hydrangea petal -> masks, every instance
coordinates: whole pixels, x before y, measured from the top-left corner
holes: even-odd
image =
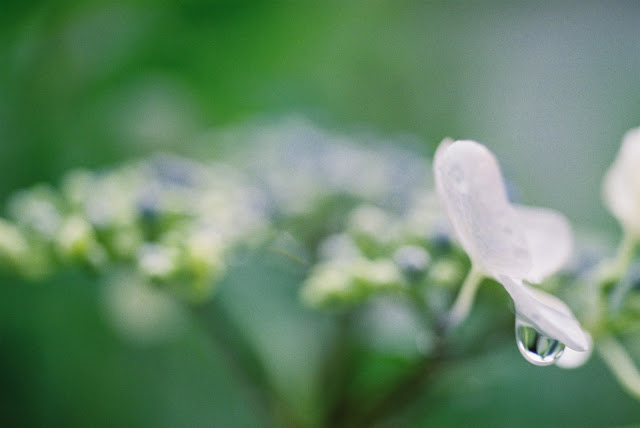
[[[589,349],[584,352],[579,352],[574,350],[570,348],[565,348],[564,352],[556,362],[556,365],[564,369],[570,369],[577,368],[583,365],[587,362],[591,355],[593,350],[593,341],[590,335],[586,333],[587,338],[589,342]]]
[[[570,258],[573,248],[573,234],[568,220],[561,214],[553,210],[534,207],[514,206],[520,223],[524,231],[532,261],[531,269],[525,279],[533,283],[539,283],[562,267]]]
[[[543,334],[548,337],[564,343],[567,347],[580,352],[587,351],[590,347],[587,335],[582,329],[579,323],[568,307],[559,299],[549,294],[525,285],[522,281],[503,275],[497,278],[510,295],[514,302],[517,314],[530,323]]]
[[[603,198],[610,212],[614,215],[624,228],[636,235],[640,236],[640,189],[640,170],[638,166],[640,162],[640,128],[636,128],[626,134],[619,152],[613,164],[607,172],[603,182]]]
[[[434,161],[434,169],[438,194],[461,244],[474,263],[485,272],[494,276],[505,275],[524,279],[532,266],[525,236],[521,229],[515,211],[508,200],[498,162],[491,152],[485,146],[473,141],[457,141],[445,140],[437,150]]]
[[[633,186],[614,165],[606,174],[603,183],[603,198],[608,209],[619,222],[623,228],[639,236],[640,236],[640,216],[636,213],[640,212],[640,201],[635,199]]]

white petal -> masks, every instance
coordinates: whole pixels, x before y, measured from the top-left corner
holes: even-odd
[[[525,285],[521,281],[505,276],[501,276],[496,279],[502,284],[513,299],[518,316],[529,322],[541,333],[550,338],[560,341],[573,350],[583,352],[588,350],[590,346],[588,338],[569,308],[559,299],[549,294]]]
[[[523,228],[532,260],[531,269],[526,278],[528,282],[539,283],[562,267],[570,258],[573,248],[573,236],[570,224],[562,214],[549,209],[520,206],[514,206],[520,223]]]
[[[640,170],[638,170],[638,164],[640,161],[640,128],[636,128],[627,132],[623,138],[623,142],[617,157],[616,162],[621,169],[622,170],[634,189],[640,189]]]
[[[434,169],[438,194],[461,244],[476,266],[493,276],[502,275],[525,278],[531,267],[531,261],[526,241],[513,208],[508,201],[498,162],[490,151],[481,144],[471,141],[456,141],[444,140],[436,152],[434,163]]]
[[[605,203],[610,211],[618,220],[624,228],[640,236],[640,138],[640,128],[636,128],[626,134],[619,152],[613,164],[606,174],[603,183],[603,196]]]
[[[590,357],[592,353],[593,347],[593,342],[591,337],[587,332],[587,337],[589,341],[589,349],[584,352],[579,352],[574,350],[570,348],[565,348],[564,352],[556,362],[556,365],[562,368],[566,369],[570,369],[577,368],[581,366],[587,362]]]
[[[631,182],[625,178],[618,166],[615,164],[606,174],[603,183],[603,196],[605,203],[609,210],[625,229],[630,231],[636,235],[640,236],[640,215],[637,214],[640,212],[640,197],[635,195]]]

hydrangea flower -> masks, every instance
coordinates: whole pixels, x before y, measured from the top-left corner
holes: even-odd
[[[589,349],[590,343],[586,334],[570,310],[560,299],[532,287],[524,282],[537,283],[555,272],[567,261],[572,249],[572,234],[567,220],[560,214],[547,209],[517,206],[509,203],[497,159],[485,146],[473,141],[460,141],[444,140],[435,154],[434,171],[438,195],[460,243],[471,259],[472,269],[462,289],[457,303],[452,310],[449,322],[454,325],[466,317],[477,285],[483,277],[491,277],[503,285],[514,301],[517,319],[527,324],[552,341],[558,341],[575,351],[583,352]]]
[[[640,128],[636,128],[627,132],[623,139],[622,145],[614,162],[606,174],[603,183],[603,194],[606,205],[622,226],[626,233],[630,234],[636,241],[640,239],[640,174],[638,168],[640,164]]]

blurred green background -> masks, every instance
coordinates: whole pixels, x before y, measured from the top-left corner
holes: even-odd
[[[3,0],[0,6],[0,201],[20,188],[42,182],[57,182],[65,171],[76,167],[99,168],[161,150],[213,158],[236,148],[206,144],[198,137],[210,129],[299,114],[330,130],[365,130],[389,137],[416,136],[424,143],[424,153],[431,153],[442,137],[471,138],[487,144],[500,159],[506,174],[520,188],[524,202],[563,210],[582,234],[594,233],[614,244],[620,232],[600,203],[600,181],[626,130],[640,124],[640,3],[633,1],[506,2],[467,1],[451,2],[375,1],[338,2],[144,1],[88,2]],[[166,344],[134,345],[113,332],[100,307],[100,288],[89,278],[71,271],[35,286],[3,275],[0,290],[0,419],[9,426],[262,426],[266,419],[247,405],[245,386],[227,368],[201,328],[190,320],[180,336]],[[542,369],[525,364],[512,342],[496,338],[493,351],[443,369],[427,390],[385,425],[396,426],[614,426],[640,423],[640,405],[624,394],[597,358],[579,370]],[[297,301],[297,287],[305,273],[302,267],[271,260],[270,255],[238,268],[221,284],[218,299],[259,354],[293,420],[281,420],[282,425],[312,425],[316,419],[318,355],[334,327],[328,316],[305,308]],[[374,366],[369,376],[379,376]]]

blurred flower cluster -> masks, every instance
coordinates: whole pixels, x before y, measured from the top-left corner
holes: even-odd
[[[271,239],[278,230],[285,229],[310,248],[332,230],[343,228],[348,212],[359,204],[369,202],[397,210],[418,202],[430,179],[426,161],[412,153],[383,144],[373,149],[366,149],[345,137],[322,132],[302,121],[291,120],[279,125],[257,129],[241,128],[230,137],[254,143],[234,163],[200,162],[168,154],[160,154],[114,168],[96,171],[76,170],[66,174],[58,188],[43,184],[18,192],[7,203],[7,219],[0,219],[0,259],[5,266],[34,279],[45,276],[64,266],[80,265],[98,272],[121,266],[133,268],[141,276],[156,284],[164,284],[183,297],[197,300],[208,297],[238,248],[259,245]],[[431,220],[414,210],[407,226],[423,234],[423,222]]]
[[[302,297],[309,304],[320,307],[331,307],[362,303],[367,297],[384,292],[408,294],[425,291],[428,284],[433,292],[441,290],[444,294],[438,299],[428,299],[429,302],[441,301],[452,288],[459,284],[468,268],[468,262],[457,245],[453,244],[444,230],[443,221],[434,195],[426,191],[414,195],[410,203],[402,213],[388,212],[379,207],[368,204],[358,205],[347,215],[345,230],[327,237],[318,247],[318,262],[311,271],[302,290]]]
[[[267,221],[264,203],[259,191],[250,185],[241,174],[229,167],[219,164],[205,164],[169,155],[157,155],[150,159],[131,163],[115,169],[96,172],[80,170],[70,172],[64,178],[58,190],[42,185],[16,194],[8,203],[9,220],[2,220],[0,234],[2,258],[7,264],[28,276],[38,277],[50,273],[58,267],[76,264],[98,271],[123,265],[132,267],[151,281],[166,284],[186,298],[200,299],[209,295],[215,282],[224,271],[227,251],[239,241],[257,239],[264,233]]]
[[[521,352],[533,364],[578,367],[588,359],[592,348],[598,350],[625,388],[640,397],[640,376],[632,360],[614,336],[640,328],[640,296],[637,292],[638,270],[632,267],[640,235],[637,225],[640,189],[637,170],[640,141],[638,129],[629,133],[604,182],[605,202],[625,230],[617,256],[585,269],[577,260],[584,251],[579,247],[573,265],[551,278],[570,257],[573,244],[570,225],[558,212],[510,205],[496,158],[482,145],[469,141],[444,141],[435,157],[435,184],[429,162],[423,157],[363,134],[354,139],[323,132],[303,121],[295,120],[276,125],[240,129],[215,136],[252,145],[225,160],[229,163],[194,161],[165,153],[103,171],[74,170],[66,175],[57,189],[43,184],[16,194],[7,204],[7,219],[0,220],[0,261],[4,266],[34,280],[69,266],[82,266],[102,276],[118,271],[118,292],[109,299],[119,309],[113,319],[131,318],[143,328],[175,311],[164,295],[150,294],[148,286],[158,286],[193,304],[208,299],[227,269],[244,249],[278,246],[277,236],[284,231],[311,257],[308,273],[300,289],[301,300],[311,307],[348,310],[381,296],[399,296],[404,305],[425,317],[429,334],[442,342],[470,313],[478,286],[485,277],[503,284],[515,303],[517,340]],[[158,308],[153,317],[135,317],[140,307]],[[366,149],[355,141],[370,139]]]

